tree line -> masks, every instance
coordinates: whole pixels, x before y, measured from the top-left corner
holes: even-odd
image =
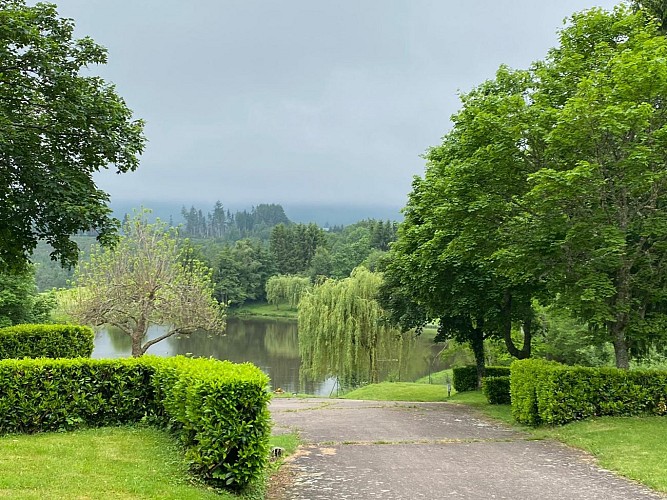
[[[282,206],[278,204],[260,204],[250,210],[237,211],[233,213],[228,209],[226,211],[221,201],[216,201],[211,211],[206,213],[192,206],[187,210],[184,205],[181,210],[181,215],[184,221],[180,230],[180,234],[185,237],[196,238],[209,238],[224,239],[230,241],[236,241],[243,238],[252,238],[267,239],[270,229],[279,224],[291,224]],[[172,219],[170,225],[175,225]]]

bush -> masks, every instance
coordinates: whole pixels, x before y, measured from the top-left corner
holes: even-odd
[[[183,443],[193,470],[213,485],[239,489],[262,475],[268,455],[269,414],[267,404],[271,394],[267,391],[268,377],[250,363],[240,365],[211,359],[161,358],[147,356],[137,359],[102,360],[82,359],[0,360],[0,433],[29,432],[72,429],[84,426],[115,425],[147,420],[172,429]]]
[[[477,369],[475,365],[469,365],[471,366],[457,367],[453,368],[453,383],[454,389],[458,392],[472,391],[477,389]],[[486,377],[495,377],[510,376],[510,368],[503,366],[490,366],[485,368]]]
[[[646,414],[663,415],[667,414],[667,371],[629,371],[612,368],[599,368],[571,367],[551,362],[536,360],[525,360],[513,363],[511,379],[512,411],[515,419],[519,422],[534,425],[542,423],[557,425],[594,416],[630,416]]]
[[[510,376],[504,376],[494,377],[490,376],[483,379],[482,390],[490,404],[511,404],[510,387]]]
[[[85,326],[52,324],[23,324],[0,329],[0,359],[21,358],[37,358],[41,357],[52,358],[67,358],[90,357],[93,351],[94,339],[94,333],[92,329]]]

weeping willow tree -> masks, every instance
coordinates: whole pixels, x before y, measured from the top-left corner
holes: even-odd
[[[383,320],[384,312],[375,299],[383,277],[378,273],[374,273],[363,267],[355,268],[348,279],[325,281],[303,296],[299,305],[298,319],[299,337],[299,348],[302,361],[302,375],[314,380],[335,376],[344,383],[366,381],[374,383],[379,382],[380,362],[387,361],[398,363],[399,377],[403,358],[404,343],[402,334]]]
[[[296,308],[301,298],[312,286],[309,278],[292,275],[276,275],[268,279],[266,286],[266,294],[268,303],[278,306],[281,303],[287,303],[292,308]]]

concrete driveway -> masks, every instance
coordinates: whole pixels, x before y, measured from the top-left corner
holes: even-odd
[[[484,499],[595,500],[662,499],[666,497],[597,467],[590,456],[554,442],[530,440],[530,435],[488,420],[468,407],[451,403],[424,403],[380,402],[313,398],[307,399],[277,398],[270,403],[275,432],[297,431],[305,443],[288,461],[281,475],[281,483],[272,489],[271,498],[278,500],[316,499]]]

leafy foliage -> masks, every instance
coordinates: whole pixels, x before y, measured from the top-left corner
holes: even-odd
[[[55,299],[52,294],[38,294],[35,282],[35,271],[33,266],[27,266],[22,269],[9,272],[0,272],[0,327],[23,323],[38,323],[48,321],[50,311],[55,307]]]
[[[89,327],[74,325],[22,324],[0,329],[0,359],[15,358],[66,358],[91,357],[94,345],[94,332]]]
[[[89,262],[83,262],[77,270],[76,279],[78,288],[74,294],[69,314],[80,323],[94,325],[110,324],[120,329],[132,339],[132,356],[142,356],[150,346],[175,334],[188,334],[201,329],[215,331],[223,329],[222,307],[213,297],[213,287],[210,270],[191,255],[186,247],[185,254],[178,244],[177,236],[173,229],[168,230],[163,223],[148,224],[144,213],[140,213],[123,225],[124,235],[114,249],[98,249],[93,251]],[[169,325],[167,331],[158,337],[144,342],[145,335],[150,325]]]
[[[233,246],[225,245],[219,252],[215,258],[213,280],[215,289],[213,294],[219,302],[234,307],[239,307],[248,301],[256,301],[265,299],[265,286],[273,271],[273,267],[268,250],[260,242],[245,239],[236,242]]]
[[[312,285],[309,278],[305,277],[293,276],[277,275],[272,277],[267,281],[266,290],[267,302],[277,306],[281,303],[287,303],[292,308],[296,308],[299,304],[301,297],[311,289]]]
[[[664,63],[667,40],[641,10],[635,14],[625,5],[609,13],[596,8],[574,15],[560,34],[560,44],[528,71],[513,71],[501,66],[495,77],[462,97],[462,110],[453,117],[454,127],[440,146],[430,149],[425,177],[415,179],[397,241],[393,246],[381,302],[403,326],[418,326],[439,317],[444,329],[469,340],[482,368],[482,340],[501,336],[513,357],[522,358],[530,356],[535,299],[543,303],[557,302],[598,335],[594,343],[613,342],[618,367],[628,368],[630,356],[664,339],[667,305],[665,298],[667,217],[667,156],[667,117],[662,103],[667,92],[667,74]],[[524,333],[523,348],[514,345],[512,330]]]
[[[513,363],[511,369],[512,412],[515,418],[519,422],[531,425],[544,424],[558,425],[595,416],[629,416],[646,414],[667,415],[667,397],[664,390],[667,385],[667,372],[654,370],[641,371],[637,370],[628,371],[611,368],[568,367],[557,363],[538,360],[522,360]]]
[[[510,385],[510,376],[488,376],[483,379],[482,390],[490,404],[511,404]]]
[[[477,367],[473,364],[472,366],[454,367],[453,370],[453,383],[454,389],[458,392],[472,391],[478,389]],[[502,377],[510,375],[510,368],[503,366],[487,366],[485,369],[485,377]]]
[[[108,194],[96,188],[92,174],[113,164],[119,173],[136,170],[139,156],[144,147],[143,122],[132,119],[132,113],[113,87],[97,77],[80,75],[82,68],[106,63],[106,51],[89,38],[73,39],[73,20],[58,17],[55,5],[42,2],[30,7],[22,0],[3,0],[0,5],[0,165],[0,267],[21,268],[40,239],[45,239],[53,249],[50,255],[68,265],[76,265],[78,250],[70,236],[81,230],[97,229],[101,243],[111,243],[118,225],[107,206]]]
[[[195,471],[214,485],[238,488],[261,476],[268,457],[269,414],[267,404],[271,394],[267,391],[268,377],[251,364],[236,365],[211,359],[167,358],[144,357],[139,359],[100,360],[84,359],[69,359],[5,360],[0,362],[0,433],[23,433],[123,424],[147,419],[169,427],[177,433],[186,448],[186,455]]]
[[[357,385],[362,381],[374,383],[379,382],[379,360],[398,358],[398,364],[402,363],[403,336],[383,320],[384,312],[375,299],[382,279],[380,274],[371,272],[363,267],[355,268],[350,277],[340,280],[327,280],[315,287],[312,292],[304,295],[299,304],[298,320],[299,334],[299,350],[301,355],[303,372],[313,379],[335,376],[344,384]]]
[[[271,233],[270,244],[270,252],[277,271],[281,274],[299,274],[308,270],[318,247],[324,244],[324,231],[313,223],[307,225],[303,224],[290,225],[280,224],[274,227]]]

